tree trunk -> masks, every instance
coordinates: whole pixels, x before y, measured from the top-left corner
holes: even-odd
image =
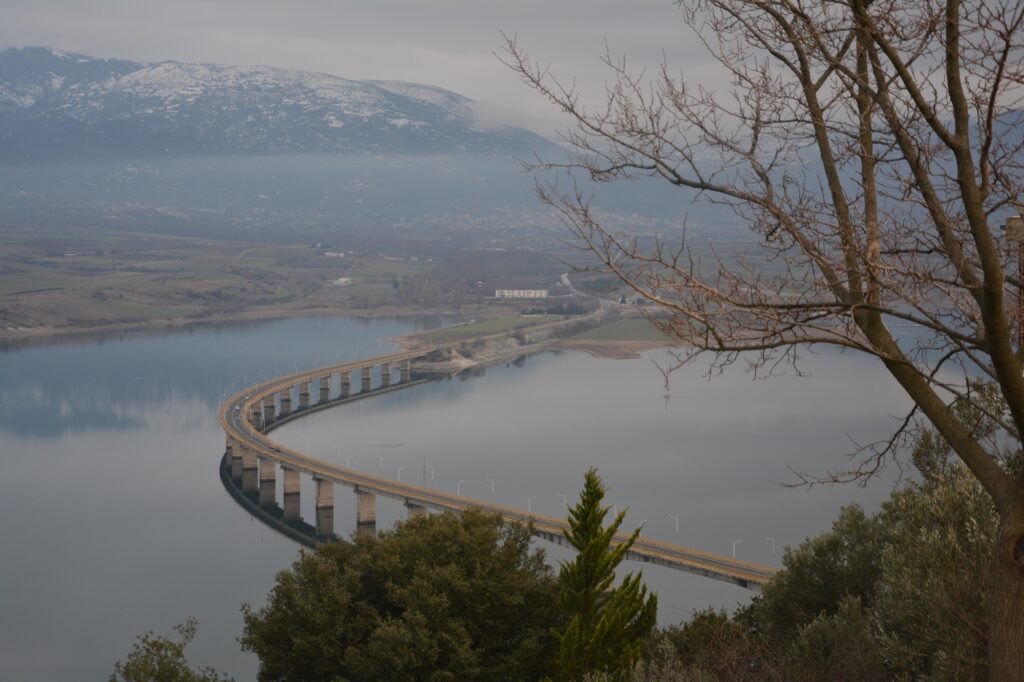
[[[1007,682],[1024,680],[1024,494],[1018,491],[1005,512],[1001,515],[999,531],[994,553],[991,586],[989,594],[989,679],[995,682]]]

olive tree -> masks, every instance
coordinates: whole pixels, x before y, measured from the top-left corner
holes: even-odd
[[[573,119],[564,139],[572,150],[570,162],[537,166],[580,171],[598,182],[650,175],[730,208],[758,242],[767,263],[719,254],[700,258],[686,241],[645,247],[600,217],[585,192],[542,182],[539,192],[601,264],[668,314],[656,324],[688,345],[681,362],[710,351],[715,369],[742,358],[761,368],[797,359],[797,350],[808,345],[834,345],[875,356],[913,401],[913,408],[893,437],[863,451],[856,467],[820,476],[831,481],[855,480],[875,473],[917,420],[931,424],[990,496],[1001,521],[991,560],[988,612],[990,669],[993,679],[1014,679],[1024,665],[1024,475],[1007,462],[1003,448],[1017,450],[1024,425],[1024,366],[1020,340],[1022,284],[1016,247],[998,227],[1021,208],[1024,71],[1021,67],[1024,4],[1011,0],[687,0],[678,3],[681,17],[728,76],[728,86],[718,91],[690,83],[667,65],[651,76],[633,72],[622,59],[605,58],[611,73],[605,106],[588,110],[577,91],[534,62],[514,37],[508,40],[503,60]],[[950,407],[955,400],[974,402],[979,379],[995,386],[1006,409],[985,414],[999,429],[995,438],[985,439]],[[921,331],[911,338],[895,333],[894,324],[912,324]]]
[[[460,515],[449,513],[412,519],[377,535],[359,533],[352,543],[341,541],[321,545],[313,552],[303,552],[291,568],[278,574],[265,607],[243,606],[245,629],[241,641],[243,648],[260,656],[259,680],[493,680],[537,680],[547,675],[557,644],[551,630],[561,623],[555,603],[557,584],[541,549],[531,551],[531,532],[528,526],[503,522],[500,516],[468,511]]]

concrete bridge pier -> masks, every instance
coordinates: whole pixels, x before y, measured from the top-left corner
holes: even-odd
[[[405,359],[407,360],[402,361],[399,367],[399,371],[400,383],[407,383],[410,379],[410,359]]]
[[[243,447],[239,444],[235,444],[231,451],[230,468],[231,477],[236,485],[241,483],[243,479]]]
[[[318,402],[321,404],[325,403],[329,401],[330,383],[331,375],[323,375],[319,380],[319,398]]]
[[[276,410],[274,396],[272,395],[263,401],[263,420],[264,426],[268,425],[274,422],[275,418],[275,412]]]
[[[366,533],[376,534],[376,495],[372,493],[355,489],[355,493],[357,497],[357,533],[368,532]]]
[[[260,405],[253,405],[250,411],[250,422],[256,430],[262,432],[263,428],[263,413]]]
[[[299,391],[299,404],[298,409],[302,410],[308,408],[310,404],[310,382],[307,381],[300,384]]]
[[[284,417],[291,413],[292,393],[293,386],[289,386],[279,394],[280,412],[280,417]]]
[[[234,445],[233,440],[230,435],[226,433],[225,436],[225,452],[226,456],[230,459],[231,458]]]
[[[381,364],[381,387],[384,388],[391,386],[392,374],[391,362],[385,362]]]
[[[405,503],[407,510],[407,519],[413,519],[422,518],[428,516],[428,511],[426,507],[414,503],[407,500]]]
[[[351,371],[347,370],[341,372],[340,377],[340,398],[348,398],[351,394]]]
[[[268,458],[258,457],[258,463],[259,475],[258,500],[260,505],[268,507],[274,506],[276,502],[276,473],[274,461]]]
[[[372,366],[365,366],[361,368],[361,391],[365,393],[371,391],[372,371]]]
[[[284,482],[283,489],[283,498],[284,520],[288,521],[300,519],[300,486],[299,471],[282,465]]]
[[[533,534],[539,537],[560,546],[569,546],[569,542],[563,533],[555,533],[542,531],[538,531]]]
[[[333,483],[328,479],[315,478],[316,490],[316,533],[319,538],[327,538],[333,536],[334,530]]]
[[[258,471],[257,456],[255,452],[245,447],[242,453],[242,491],[245,493],[255,493],[258,489]]]

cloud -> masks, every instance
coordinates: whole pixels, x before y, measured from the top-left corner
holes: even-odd
[[[43,45],[105,57],[117,57],[147,61],[175,60],[269,65],[326,72],[357,79],[392,79],[434,84],[478,100],[481,120],[485,125],[525,125],[547,136],[564,125],[558,112],[522,84],[493,54],[502,44],[501,32],[515,33],[532,56],[566,79],[575,79],[587,103],[599,103],[607,73],[600,60],[607,44],[614,53],[626,54],[637,68],[656,65],[663,57],[671,64],[697,65],[708,61],[693,39],[688,39],[677,9],[670,0],[559,0],[522,0],[518,2],[435,0],[391,0],[369,3],[352,0],[178,0],[169,3],[146,0],[4,0],[4,20],[0,25],[0,45]]]
[[[559,142],[558,133],[567,126],[566,118],[541,101],[534,109],[515,107],[493,102],[477,101],[470,106],[475,117],[477,127],[486,130],[500,130],[504,128],[524,128],[535,132],[555,142]]]

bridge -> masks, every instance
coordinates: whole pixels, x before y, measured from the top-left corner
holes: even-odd
[[[251,496],[260,507],[276,507],[277,467],[283,469],[283,517],[277,524],[282,530],[302,525],[299,512],[300,474],[311,476],[315,480],[316,537],[333,538],[334,484],[351,488],[356,494],[357,532],[376,532],[376,497],[381,496],[403,502],[410,518],[427,515],[429,510],[458,513],[471,509],[497,514],[511,522],[532,524],[534,535],[562,546],[569,546],[563,532],[569,528],[566,520],[371,475],[322,460],[284,446],[269,437],[273,430],[306,414],[427,382],[452,370],[437,371],[426,358],[443,348],[427,347],[320,367],[270,379],[236,393],[223,403],[218,416],[226,435],[226,448],[222,464],[223,475],[240,484],[242,493]],[[756,591],[776,572],[770,567],[639,536],[626,558],[651,563],[735,584]],[[630,534],[621,531],[612,540],[618,544],[627,540]],[[380,367],[378,382],[373,383],[374,367]],[[296,531],[287,534],[302,542]]]

